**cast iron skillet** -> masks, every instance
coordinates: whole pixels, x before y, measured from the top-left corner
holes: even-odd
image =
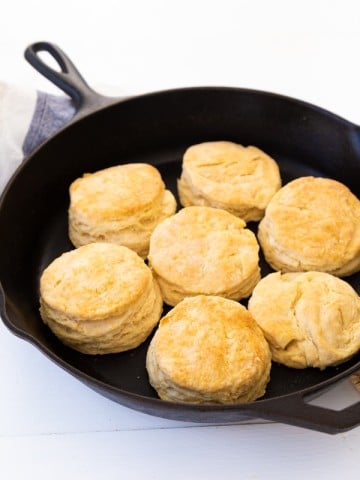
[[[135,162],[148,162],[158,167],[168,187],[176,193],[176,180],[180,173],[182,155],[186,147],[199,142],[219,139],[257,145],[278,160],[284,184],[295,177],[309,175],[333,177],[346,184],[360,198],[360,128],[337,116],[313,105],[275,94],[237,88],[191,88],[163,91],[126,99],[107,98],[95,93],[86,83],[66,55],[55,45],[43,42],[27,47],[25,58],[40,72],[73,98],[78,111],[71,123],[37,149],[15,174],[1,198],[0,211],[0,242],[1,314],[4,322],[13,333],[31,342],[53,361],[96,391],[128,407],[157,416],[185,421],[229,423],[259,417],[331,433],[348,430],[360,424],[360,402],[338,412],[309,404],[307,400],[360,367],[360,354],[342,365],[321,371],[317,369],[295,370],[274,364],[270,383],[265,398],[252,403],[235,406],[184,405],[159,400],[148,382],[145,367],[145,358],[148,342],[129,352],[104,356],[89,356],[78,353],[62,345],[41,321],[38,312],[38,287],[40,272],[58,255],[72,248],[67,235],[68,185],[84,173],[122,163]],[[45,50],[57,61],[61,71],[52,70],[37,54]],[[360,273],[347,279],[356,290],[360,292]],[[262,261],[263,275],[271,269]]]

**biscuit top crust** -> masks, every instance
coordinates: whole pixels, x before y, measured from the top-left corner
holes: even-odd
[[[291,258],[292,254],[300,261],[305,256],[307,263],[313,263],[315,271],[319,259],[326,259],[331,271],[343,265],[360,253],[360,202],[345,185],[332,179],[313,177],[302,177],[290,182],[275,194],[268,206],[263,221],[273,241],[278,244]]]
[[[40,282],[40,291],[42,299],[52,308],[65,313],[69,316],[89,320],[98,320],[123,311],[139,297],[152,280],[151,272],[144,262],[136,253],[125,247],[107,243],[92,243],[63,254],[52,262],[43,272]]]
[[[70,187],[71,208],[76,210],[78,214],[82,213],[95,219],[104,220],[114,220],[125,215],[129,215],[150,207],[155,203],[161,201],[165,188],[160,174],[156,168],[148,164],[135,163],[133,164],[126,164],[112,167],[90,174],[86,174],[72,183]]]
[[[183,167],[191,178],[191,183],[200,188],[202,193],[209,198],[226,202],[229,206],[247,203],[250,199],[264,208],[274,193],[281,185],[280,173],[277,163],[263,151],[254,146],[245,147],[236,143],[225,141],[206,142],[189,147],[186,151],[183,158]]]
[[[249,230],[245,228],[245,221],[223,210],[210,207],[191,206],[181,210],[175,215],[165,220],[155,228],[150,240],[149,262],[156,273],[171,283],[184,285],[190,292],[209,291],[213,293],[221,292],[232,288],[254,272],[258,264],[258,254],[259,248],[255,235]]]
[[[173,382],[182,387],[202,391],[213,392],[225,389],[235,390],[240,383],[250,386],[253,381],[254,375],[258,376],[270,362],[270,354],[268,346],[260,329],[245,307],[236,302],[219,297],[198,295],[198,296],[184,299],[163,318],[153,340],[156,344],[156,357],[158,365],[164,375],[170,377]]]
[[[324,272],[310,272],[288,273],[283,274],[276,272],[264,277],[255,288],[249,303],[249,311],[262,329],[273,350],[274,359],[294,367],[304,367],[308,365],[323,368],[328,365],[336,363],[354,353],[360,348],[360,298],[351,286],[343,280]]]

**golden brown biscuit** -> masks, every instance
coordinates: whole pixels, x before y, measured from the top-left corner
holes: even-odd
[[[339,276],[346,276],[360,270],[360,202],[350,191],[346,186],[334,180],[326,178],[302,177],[289,183],[277,192],[267,207],[265,215],[259,226],[258,237],[267,261],[275,270],[288,271],[324,271]]]
[[[270,376],[271,357],[268,345],[260,329],[245,307],[236,302],[221,297],[200,295],[183,300],[162,319],[148,349],[146,365],[151,383],[161,398],[165,400],[201,404],[233,404],[252,401],[264,394]]]
[[[165,220],[155,228],[150,240],[149,263],[159,284],[165,302],[171,305],[175,305],[185,297],[201,294],[217,295],[236,300],[249,296],[260,277],[258,252],[259,248],[255,235],[249,230],[245,228],[245,222],[223,210],[214,208],[193,206],[182,209],[175,215]]]
[[[53,261],[43,272],[40,281],[40,312],[43,320],[63,343],[83,353],[100,354],[120,352],[134,348],[145,340],[159,320],[162,310],[162,301],[159,289],[153,278],[150,270],[136,253],[125,247],[107,243],[93,243],[65,253]]]
[[[256,286],[250,299],[248,308],[253,317],[262,329],[271,349],[273,360],[294,368],[317,367],[321,369],[331,365],[336,365],[348,359],[360,349],[360,301],[358,296],[351,286],[344,281],[327,273],[319,272],[289,273],[283,274],[277,272],[264,277]]]
[[[112,167],[90,174],[86,174],[72,183],[70,187],[69,234],[72,243],[77,247],[88,243],[105,241],[127,246],[144,258],[147,256],[150,236],[155,226],[167,217],[176,212],[176,202],[170,191],[166,190],[158,170],[150,165],[137,163]]]
[[[191,205],[210,206],[224,209],[246,221],[254,221],[259,220],[263,217],[265,208],[272,197],[281,186],[281,180],[278,166],[274,160],[258,148],[253,146],[244,147],[235,143],[224,141],[216,141],[194,145],[187,149],[183,158],[183,168],[181,176],[178,182],[178,190],[181,204],[186,207]]]

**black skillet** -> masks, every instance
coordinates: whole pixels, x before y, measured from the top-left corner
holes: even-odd
[[[316,369],[295,370],[274,364],[270,383],[264,398],[252,403],[234,406],[184,405],[159,400],[148,382],[145,367],[146,342],[137,349],[121,354],[102,356],[89,356],[78,353],[62,345],[40,320],[38,310],[38,285],[41,272],[59,254],[72,248],[67,235],[68,185],[84,173],[122,163],[147,162],[157,166],[170,190],[176,192],[176,180],[180,173],[182,153],[189,145],[204,141],[224,139],[247,145],[253,144],[263,149],[278,161],[284,183],[296,177],[307,175],[332,177],[346,184],[360,198],[360,127],[313,105],[275,94],[237,88],[192,88],[163,91],[126,99],[105,98],[90,89],[66,55],[57,46],[42,42],[31,45],[25,52],[26,59],[41,73],[73,98],[78,111],[71,123],[34,152],[14,175],[1,198],[0,209],[0,244],[1,314],[4,322],[13,333],[31,342],[53,361],[96,391],[128,407],[157,416],[185,421],[231,423],[253,418],[269,419],[331,433],[345,431],[360,424],[360,402],[338,412],[309,404],[309,399],[360,367],[360,353],[342,365],[320,371]],[[51,69],[37,54],[45,50],[56,60],[62,72]],[[360,293],[360,273],[346,279]],[[263,274],[271,270],[262,261]]]

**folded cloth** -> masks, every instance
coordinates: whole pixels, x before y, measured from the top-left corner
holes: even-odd
[[[71,100],[64,96],[57,96],[45,93],[22,89],[0,82],[0,194],[16,169],[21,163],[34,149],[68,122],[74,115],[75,109]]]
[[[69,98],[46,94],[38,91],[36,103],[29,129],[23,143],[23,152],[25,157],[31,153],[35,148],[51,136],[71,119],[75,113],[75,109],[72,102]]]

